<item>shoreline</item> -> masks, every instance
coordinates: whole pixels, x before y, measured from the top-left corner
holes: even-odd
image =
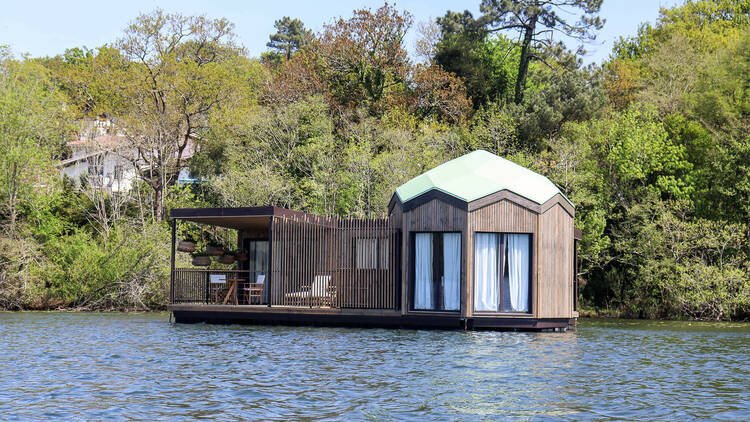
[[[131,313],[135,314],[142,313],[168,313],[169,311],[165,308],[161,309],[129,309],[125,308],[115,309],[91,309],[69,308],[32,309],[22,309],[18,310],[0,309],[0,313],[31,313],[35,312],[42,313],[51,313],[55,312],[60,313],[103,313],[101,314],[110,313]]]

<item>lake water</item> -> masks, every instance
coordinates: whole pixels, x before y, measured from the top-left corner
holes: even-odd
[[[250,326],[174,325],[162,314],[0,313],[0,419],[184,419],[203,418],[392,420],[563,419],[750,419],[750,324],[721,324],[627,321],[580,321],[578,331],[565,333],[515,333]]]

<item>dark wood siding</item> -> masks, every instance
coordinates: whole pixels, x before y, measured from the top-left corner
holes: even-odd
[[[563,206],[557,204],[539,216],[539,228],[537,254],[539,258],[537,262],[538,283],[537,310],[537,317],[569,318],[573,316],[574,246],[574,233],[573,218]]]

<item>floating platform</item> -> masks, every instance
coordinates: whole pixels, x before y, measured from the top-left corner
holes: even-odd
[[[491,317],[462,318],[458,315],[449,315],[437,313],[415,313],[403,314],[399,311],[379,310],[293,307],[270,307],[262,305],[231,305],[177,304],[169,307],[177,323],[246,324],[267,325],[321,326],[379,328],[434,329],[524,331],[564,331],[575,327],[576,319],[572,318]]]

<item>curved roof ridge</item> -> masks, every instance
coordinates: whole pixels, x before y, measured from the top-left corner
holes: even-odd
[[[541,205],[559,193],[572,205],[571,201],[565,196],[555,184],[546,177],[511,161],[484,150],[476,150],[472,152],[444,163],[408,181],[396,189],[396,194],[402,203],[407,202],[432,190],[438,190],[468,203],[497,192],[507,190]]]

